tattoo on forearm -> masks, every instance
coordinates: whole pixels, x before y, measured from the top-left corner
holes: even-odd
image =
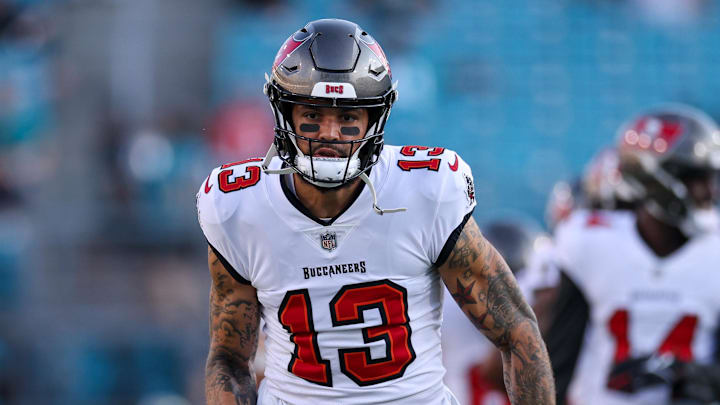
[[[544,398],[546,393],[552,393],[553,382],[549,362],[545,348],[540,342],[542,342],[540,334],[536,327],[531,328],[524,324],[525,338],[514,343],[511,348],[511,367],[505,367],[504,376],[507,387],[516,387],[508,392],[512,403],[524,404],[537,403],[537,398]],[[554,404],[554,392],[552,400]]]
[[[208,261],[213,278],[213,283],[210,294],[210,325],[211,345],[206,367],[206,395],[208,404],[222,404],[233,403],[237,405],[254,405],[257,401],[256,383],[252,362],[258,343],[258,333],[260,314],[260,307],[256,300],[243,299],[235,290],[239,286],[227,274],[213,253],[209,251]]]
[[[476,224],[472,219],[465,227],[447,261],[445,280],[448,286],[456,285],[452,296],[474,325],[488,337],[502,351],[505,383],[512,404],[554,404],[554,385],[549,361],[545,347],[540,336],[534,314],[523,298],[508,266],[492,245],[483,238]]]
[[[233,353],[222,347],[218,347],[211,351],[206,367],[206,395],[208,404],[220,403],[224,393],[231,394],[236,405],[255,405],[257,401],[257,397],[255,377],[253,367],[243,366],[249,363],[250,359],[244,358],[236,353]]]

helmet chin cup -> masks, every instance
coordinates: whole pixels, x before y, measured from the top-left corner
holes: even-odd
[[[680,227],[681,229],[686,235],[691,236],[712,232],[717,232],[720,228],[720,212],[714,207],[712,208],[696,209],[692,209],[682,223]]]
[[[298,154],[295,158],[295,165],[298,171],[311,183],[317,186],[327,188],[332,188],[340,186],[349,178],[355,177],[360,171],[360,159],[356,156],[352,156],[348,158],[312,157]]]

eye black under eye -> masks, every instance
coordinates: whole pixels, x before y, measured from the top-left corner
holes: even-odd
[[[341,133],[344,135],[353,135],[351,136],[359,135],[360,133],[360,129],[357,127],[341,127]]]
[[[304,123],[300,125],[300,130],[304,132],[318,132],[320,128],[321,127],[317,124],[310,124]]]

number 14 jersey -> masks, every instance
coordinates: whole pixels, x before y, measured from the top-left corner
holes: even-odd
[[[589,306],[589,317],[585,337],[569,390],[569,401],[578,404],[618,405],[658,404],[667,403],[670,390],[661,386],[645,388],[633,393],[626,393],[614,387],[617,382],[609,376],[614,365],[642,356],[669,354],[680,360],[710,363],[717,348],[715,340],[720,316],[720,298],[717,272],[720,267],[720,237],[714,232],[692,238],[670,256],[663,258],[657,257],[644,242],[636,228],[635,215],[629,212],[578,211],[558,229],[555,253],[558,265],[578,288]]]
[[[259,159],[226,165],[213,171],[198,193],[199,220],[208,242],[225,259],[237,281],[250,283],[257,291],[267,334],[265,383],[272,395],[289,404],[442,403],[446,393],[442,380],[444,373],[441,360],[440,337],[443,286],[434,264],[444,261],[453,245],[451,235],[468,218],[475,205],[473,180],[469,166],[452,151],[441,148],[385,146],[369,177],[377,190],[378,204],[384,208],[406,207],[407,211],[382,215],[373,212],[371,191],[365,186],[355,201],[336,218],[325,220],[315,218],[301,206],[283,177],[261,173]],[[270,168],[280,168],[281,162],[275,158]]]

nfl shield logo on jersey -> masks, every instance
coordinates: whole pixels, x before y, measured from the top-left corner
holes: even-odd
[[[334,250],[337,246],[337,244],[336,233],[327,231],[326,233],[320,235],[322,249],[323,248],[327,250],[330,251]]]

